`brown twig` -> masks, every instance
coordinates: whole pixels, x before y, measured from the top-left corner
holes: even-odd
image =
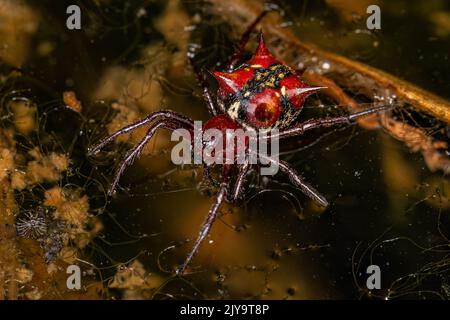
[[[424,158],[426,164],[430,171],[434,172],[435,171],[442,170],[446,174],[450,173],[450,158],[438,150],[447,148],[447,143],[440,141],[435,141],[421,129],[399,121],[387,116],[380,117],[382,125],[389,133],[392,136],[398,140],[402,141],[409,147],[412,152],[421,152]]]

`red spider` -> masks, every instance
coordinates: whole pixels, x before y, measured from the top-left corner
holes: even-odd
[[[249,27],[242,36],[238,48],[231,58],[226,72],[212,72],[219,85],[216,104],[213,99],[208,85],[203,75],[190,59],[198,78],[211,118],[204,124],[203,129],[215,128],[225,133],[225,129],[260,129],[279,128],[278,139],[302,135],[305,131],[317,128],[349,123],[357,118],[385,109],[375,108],[345,116],[316,119],[312,119],[299,124],[294,124],[308,95],[320,89],[320,87],[308,87],[294,70],[274,58],[266,47],[261,32],[258,48],[250,60],[237,66],[252,31],[267,11],[264,11]],[[144,138],[127,153],[116,172],[108,194],[112,194],[124,170],[140,153],[145,145],[159,128],[171,130],[182,128],[192,131],[194,126],[193,121],[181,114],[168,110],[162,110],[151,114],[135,123],[123,128],[103,139],[95,146],[88,149],[88,154],[94,154],[118,136],[129,132],[148,123],[149,128]],[[246,176],[253,166],[247,162],[243,164],[222,165],[222,180],[216,199],[201,227],[193,247],[184,262],[176,271],[178,275],[182,275],[203,241],[209,233],[214,221],[218,217],[219,208],[224,200],[235,203],[240,199]],[[302,192],[322,206],[327,207],[328,203],[324,196],[304,181],[302,177],[286,162],[276,160],[278,166]]]

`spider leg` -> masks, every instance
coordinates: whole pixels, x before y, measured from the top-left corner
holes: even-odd
[[[319,204],[324,207],[328,207],[329,203],[323,195],[313,187],[304,181],[300,174],[293,168],[287,163],[281,160],[276,160],[265,155],[259,154],[258,156],[279,166],[282,172],[288,175],[293,184],[297,186],[301,191],[311,199],[315,201]]]
[[[220,183],[213,178],[215,177],[212,176],[210,167],[204,163],[203,167],[204,173],[204,178],[215,187],[217,188],[220,187]]]
[[[369,109],[344,116],[334,117],[321,118],[317,119],[311,119],[304,122],[297,126],[281,131],[277,135],[268,136],[269,139],[271,137],[279,139],[300,135],[309,130],[321,127],[330,127],[335,125],[344,124],[349,124],[356,119],[365,116],[376,113],[377,112],[386,110],[391,107],[383,106]]]
[[[208,213],[207,217],[202,224],[199,234],[195,242],[193,247],[181,266],[176,270],[176,275],[183,275],[187,267],[198,250],[200,245],[210,232],[212,226],[218,215],[220,207],[222,203],[226,196],[227,191],[227,187],[226,183],[222,183],[220,189],[214,202]]]
[[[191,126],[192,124],[192,120],[176,112],[169,110],[162,110],[153,113],[142,119],[121,129],[99,141],[96,145],[88,148],[88,154],[92,155],[97,153],[106,145],[119,136],[127,133],[133,130],[153,121],[158,118],[172,119],[178,121],[183,124]]]
[[[191,129],[191,126],[188,126],[184,123],[171,119],[164,119],[154,123],[150,127],[142,140],[131,149],[126,154],[124,159],[120,162],[119,166],[114,175],[114,179],[108,191],[108,195],[112,195],[126,167],[130,165],[134,160],[139,155],[146,144],[153,136],[158,129],[161,128],[172,130],[185,127]]]
[[[189,56],[189,61],[196,75],[197,81],[200,86],[202,89],[202,93],[207,106],[209,112],[211,116],[215,116],[220,113],[219,112],[219,111],[215,104],[211,94],[210,87],[203,73],[200,69],[195,63],[193,59],[193,57]]]
[[[364,110],[359,104],[359,103],[352,98],[333,80],[324,75],[319,74],[310,70],[310,71],[304,73],[303,77],[310,85],[321,86],[327,87],[320,91],[329,97],[340,105],[344,106],[350,112],[358,112]],[[358,124],[366,129],[376,129],[380,127],[377,115],[373,113],[373,115],[358,119]]]
[[[251,34],[257,25],[265,15],[269,12],[270,12],[271,8],[266,8],[265,10],[261,12],[253,22],[248,26],[246,30],[242,35],[237,47],[235,51],[231,57],[227,67],[228,71],[233,71],[236,66],[236,65],[241,59],[247,43]]]
[[[250,166],[248,160],[245,163],[240,166],[239,172],[234,186],[232,192],[230,201],[234,203],[238,201],[242,194],[243,189],[245,181],[245,179],[250,169]]]

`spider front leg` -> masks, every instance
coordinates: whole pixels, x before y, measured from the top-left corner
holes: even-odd
[[[187,129],[183,124],[169,121],[171,120],[160,120],[160,122],[157,122],[153,125],[149,129],[142,140],[136,145],[128,151],[124,159],[120,162],[119,167],[116,171],[114,175],[114,179],[108,191],[108,195],[112,195],[126,167],[132,164],[135,158],[139,156],[142,151],[144,147],[150,140],[154,135],[156,131],[160,128],[168,129],[173,131],[174,130],[185,127]]]
[[[119,166],[114,175],[114,179],[108,191],[108,195],[112,195],[126,167],[132,163],[135,158],[139,155],[144,147],[159,128],[163,128],[171,130],[175,130],[179,128],[185,128],[183,129],[193,130],[193,121],[188,118],[176,113],[172,111],[160,111],[152,114],[142,120],[123,128],[103,139],[95,146],[88,149],[88,153],[91,154],[97,153],[101,148],[118,136],[131,131],[152,121],[157,118],[162,116],[162,118],[153,122],[142,140],[127,152],[124,159],[120,162]]]
[[[342,124],[349,124],[353,121],[361,117],[376,113],[380,111],[385,111],[391,107],[382,106],[384,107],[379,107],[373,108],[359,112],[354,113],[349,115],[337,117],[331,117],[316,119],[311,119],[304,122],[297,126],[281,131],[276,135],[272,136],[279,139],[284,138],[301,135],[306,131],[317,128],[322,127],[329,127]]]
[[[191,65],[196,75],[197,81],[200,86],[202,89],[202,93],[207,106],[209,112],[211,116],[215,116],[220,113],[216,105],[213,100],[209,85],[203,73],[200,69],[195,63],[193,59],[193,56],[189,56],[188,58]],[[193,52],[188,53],[193,55]]]
[[[94,146],[88,148],[88,154],[91,155],[98,153],[102,148],[119,136],[125,134],[134,130],[142,126],[152,122],[159,118],[166,119],[172,119],[178,121],[184,125],[188,126],[192,126],[193,121],[187,117],[171,110],[162,110],[153,113],[142,119],[125,127],[120,129],[114,133],[102,139]]]
[[[233,71],[237,64],[241,59],[246,45],[249,40],[250,35],[258,24],[266,14],[272,10],[272,8],[266,8],[265,10],[261,12],[253,22],[248,26],[246,30],[241,36],[241,38],[237,47],[235,51],[231,57],[227,67],[228,71]]]

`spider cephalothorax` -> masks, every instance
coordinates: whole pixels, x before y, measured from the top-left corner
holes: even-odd
[[[227,113],[229,117],[243,126],[257,129],[262,128],[266,129],[275,128],[282,129],[287,127],[294,122],[301,110],[307,96],[319,89],[318,87],[310,87],[301,81],[296,72],[286,65],[276,60],[266,47],[262,33],[260,33],[259,44],[253,56],[245,63],[230,72],[222,72],[216,71],[212,73],[219,83],[218,98],[218,104],[223,112]]]
[[[253,130],[278,128],[280,130],[270,138],[284,139],[290,137],[298,137],[311,129],[349,123],[357,118],[383,110],[383,106],[344,116],[312,119],[299,123],[295,121],[308,95],[318,90],[318,87],[310,87],[302,82],[295,71],[275,59],[266,47],[261,33],[257,50],[251,59],[237,67],[251,32],[267,11],[264,11],[250,26],[243,35],[237,50],[231,58],[226,72],[212,72],[219,84],[217,95],[217,104],[215,103],[207,82],[203,74],[192,60],[192,54],[189,55],[193,68],[202,87],[204,96],[211,118],[203,125],[203,129],[216,129],[223,132],[229,129],[233,130],[243,128]],[[168,130],[185,129],[192,133],[194,129],[194,121],[179,113],[169,110],[162,110],[148,115],[147,117],[121,129],[100,141],[96,146],[89,148],[88,153],[93,154],[98,152],[107,144],[120,135],[127,133],[141,126],[148,125],[148,131],[139,143],[129,150],[116,172],[109,193],[113,193],[124,170],[139,154],[158,129],[163,128]],[[221,181],[216,198],[203,223],[196,241],[184,262],[177,270],[177,274],[183,274],[203,240],[207,237],[214,222],[218,215],[221,204],[225,201],[238,203],[244,189],[246,177],[258,164],[252,164],[247,159],[242,163],[238,163],[223,165]],[[263,156],[264,159],[276,164],[282,172],[288,176],[293,184],[306,195],[323,207],[328,207],[328,201],[313,187],[304,181],[300,174],[286,162],[276,159],[269,159]]]

